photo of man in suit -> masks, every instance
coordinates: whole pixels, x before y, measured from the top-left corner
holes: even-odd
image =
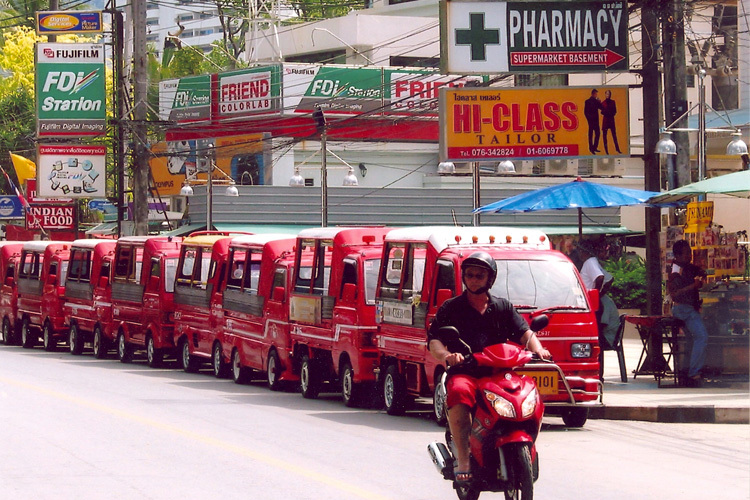
[[[605,100],[600,104],[602,117],[602,137],[604,146],[605,154],[609,154],[607,136],[608,131],[611,131],[612,139],[616,150],[618,154],[621,154],[618,142],[615,124],[615,116],[617,112],[616,102],[611,99],[611,90],[605,90]]]
[[[584,115],[588,123],[588,135],[589,149],[592,155],[599,152],[598,147],[600,136],[599,112],[602,108],[602,105],[598,97],[598,90],[594,88],[591,92],[591,97],[585,101],[584,110]]]

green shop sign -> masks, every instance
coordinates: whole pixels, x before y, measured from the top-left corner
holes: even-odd
[[[211,75],[201,75],[163,81],[159,84],[160,107],[160,119],[178,122],[206,120],[210,119],[211,107]]]
[[[104,134],[106,125],[106,92],[103,44],[38,43],[36,54],[36,89],[37,133],[38,137],[70,137],[95,136]]]

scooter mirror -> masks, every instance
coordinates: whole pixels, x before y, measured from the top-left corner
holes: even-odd
[[[440,339],[449,351],[454,352],[460,352],[464,354],[468,354],[471,353],[471,348],[464,341],[460,339],[458,330],[452,326],[444,326],[439,328],[438,333]]]
[[[535,332],[537,332],[545,328],[549,323],[549,319],[547,315],[543,314],[533,318],[530,325],[530,329]]]

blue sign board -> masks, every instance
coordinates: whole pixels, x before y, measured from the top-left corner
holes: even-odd
[[[0,196],[0,219],[22,218],[24,214],[23,206],[18,196]]]
[[[88,206],[89,210],[95,211],[99,211],[105,213],[116,213],[116,207],[112,203],[105,199],[93,199],[88,202]]]
[[[92,33],[99,33],[103,32],[102,12],[98,11],[40,11],[36,12],[37,32],[40,35],[46,34],[69,33],[85,34]]]

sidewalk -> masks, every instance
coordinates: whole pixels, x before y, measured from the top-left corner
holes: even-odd
[[[606,351],[604,355],[604,381],[603,408],[592,409],[590,419],[631,420],[678,423],[750,423],[750,384],[747,376],[727,376],[712,380],[709,376],[701,388],[667,387],[659,388],[653,376],[649,375],[640,375],[633,380],[633,372],[637,365],[642,348],[642,344],[634,327],[628,324],[624,336],[624,349],[628,378],[626,383],[621,382],[616,351]]]

